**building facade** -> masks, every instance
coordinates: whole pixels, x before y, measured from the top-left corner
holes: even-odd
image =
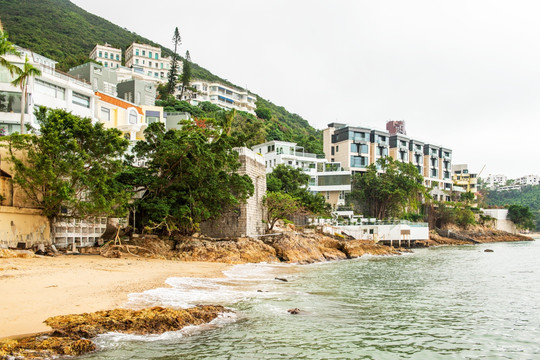
[[[102,45],[97,44],[91,52],[89,56],[92,59],[102,64],[106,68],[119,68],[122,64],[122,49],[112,47],[110,44],[106,43]]]
[[[431,189],[431,194],[435,200],[449,201],[452,188],[451,167],[452,152],[450,149],[412,139],[397,131],[393,134],[383,131],[337,123],[331,123],[323,132],[323,148],[327,160],[340,162],[345,170],[350,170],[352,174],[365,172],[369,164],[375,164],[379,158],[389,156],[398,161],[412,163],[424,178],[425,186]],[[404,130],[404,123],[392,123],[389,127],[394,130],[398,129]]]
[[[171,57],[161,57],[161,48],[145,44],[132,43],[126,50],[125,55],[125,66],[131,68],[148,76],[163,81],[167,81],[167,73],[170,67]]]
[[[540,176],[536,175],[528,175],[515,179],[514,184],[517,185],[523,186],[534,185],[539,185],[540,183]]]
[[[270,174],[277,165],[285,165],[300,169],[310,176],[308,186],[308,190],[314,193],[319,193],[325,198],[326,202],[330,204],[334,207],[345,205],[345,194],[351,191],[351,171],[343,169],[340,162],[330,162],[323,156],[305,152],[303,147],[297,146],[296,143],[277,141],[272,141],[253,146],[252,150],[262,155],[264,159],[266,172]]]
[[[239,89],[216,82],[210,82],[199,80],[195,80],[189,85],[196,91],[185,91],[180,100],[184,100],[190,102],[193,106],[206,101],[228,110],[235,109],[239,111],[244,111],[255,115],[256,103],[256,96],[250,93],[246,90]],[[182,87],[180,85],[174,95],[179,99]]]

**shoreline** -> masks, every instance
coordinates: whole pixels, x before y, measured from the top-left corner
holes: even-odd
[[[50,331],[43,321],[52,316],[84,313],[125,307],[128,302],[128,295],[160,287],[169,287],[164,281],[170,277],[196,277],[209,278],[224,277],[222,272],[230,268],[231,264],[202,262],[184,262],[171,260],[149,259],[133,257],[105,258],[98,255],[65,255],[57,257],[0,258],[0,286],[4,295],[0,300],[0,339],[13,339]]]

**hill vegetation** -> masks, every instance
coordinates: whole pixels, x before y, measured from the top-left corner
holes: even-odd
[[[511,205],[520,205],[528,207],[535,216],[536,226],[536,231],[540,230],[540,185],[528,186],[521,189],[523,190],[495,191],[490,191],[485,194],[485,203],[489,206],[496,206],[507,207]]]
[[[82,9],[68,0],[0,0],[0,18],[11,42],[58,61],[57,69],[65,71],[74,66],[90,61],[88,55],[96,44],[102,44],[106,42],[117,48],[125,49],[133,42],[145,43],[155,46],[161,47],[163,56],[169,56],[173,54],[172,50]],[[276,105],[258,96],[257,107],[263,110],[258,116],[265,120],[264,125],[267,140],[295,141],[311,152],[322,153],[322,137],[321,133],[309,125],[307,121],[298,115],[289,113],[285,108]],[[208,81],[218,81],[233,87],[241,88],[196,64],[192,64],[192,77]],[[172,33],[174,24],[170,24]]]

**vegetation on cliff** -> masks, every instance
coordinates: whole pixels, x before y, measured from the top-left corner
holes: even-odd
[[[540,185],[528,186],[524,187],[520,190],[498,191],[487,191],[484,195],[484,201],[487,206],[508,207],[511,205],[520,205],[529,208],[534,217],[535,227],[537,231],[540,231]]]

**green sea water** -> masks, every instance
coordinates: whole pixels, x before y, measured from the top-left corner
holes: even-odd
[[[163,305],[168,306],[187,306],[199,303],[225,304],[234,314],[228,314],[209,325],[157,336],[139,336],[108,334],[98,339],[99,351],[82,358],[89,359],[540,359],[540,241],[511,243],[498,243],[475,246],[443,247],[416,250],[413,254],[390,257],[364,257],[359,259],[310,265],[240,265],[227,272],[225,279],[188,279],[171,277],[168,281],[170,287],[132,295],[131,306]],[[291,315],[286,311],[292,308],[302,309],[299,315]],[[277,281],[275,277],[288,278],[288,282]],[[488,248],[494,252],[484,252]]]

